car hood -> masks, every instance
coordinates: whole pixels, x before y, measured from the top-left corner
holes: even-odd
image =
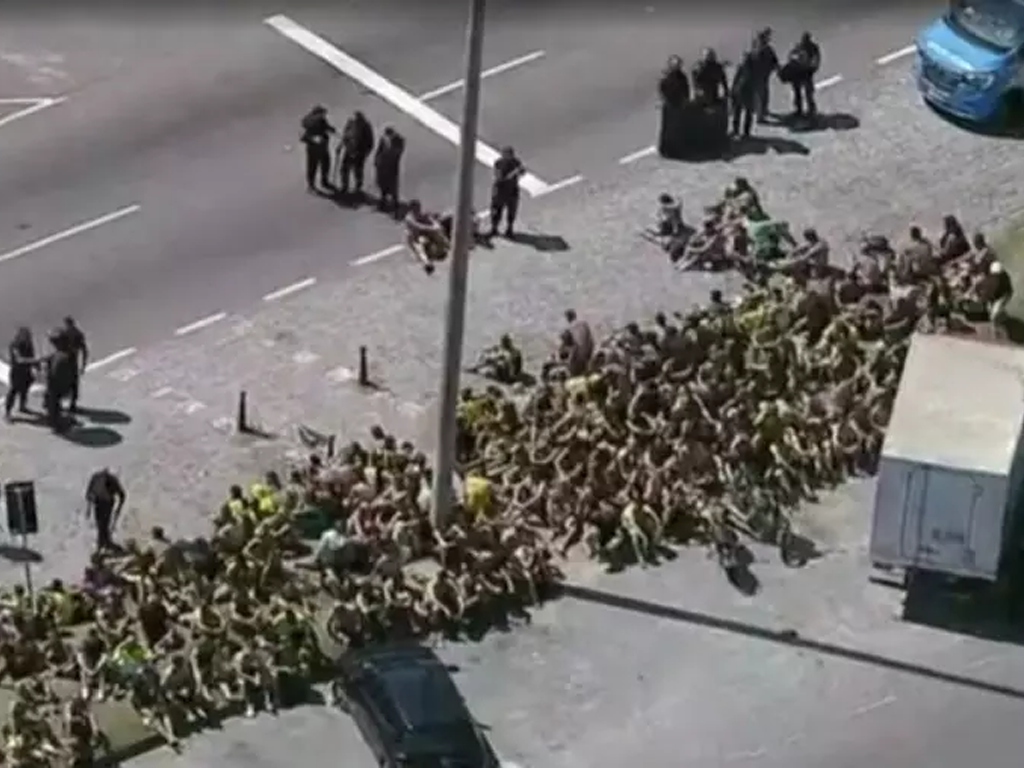
[[[944,19],[939,19],[924,29],[918,37],[917,44],[919,50],[929,57],[953,69],[963,72],[994,72],[1002,66],[1005,60],[1005,55],[976,44],[961,35]]]

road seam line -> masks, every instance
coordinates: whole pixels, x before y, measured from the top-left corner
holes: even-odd
[[[61,231],[42,238],[0,255],[0,263],[7,262],[69,238],[86,232],[140,211],[142,206],[135,204],[120,209],[111,213],[81,223]]]
[[[905,47],[891,52],[878,58],[875,63],[880,66],[884,66],[903,58],[916,52],[916,45],[909,45]]]
[[[545,57],[545,51],[539,50],[487,69],[481,72],[481,79],[486,79]],[[465,83],[464,79],[460,79],[422,94],[418,98],[424,102],[430,101],[464,88]]]
[[[92,371],[106,366],[136,354],[139,351],[134,347],[128,347],[113,353],[105,357],[91,363],[86,366],[86,371]]]
[[[293,283],[271,292],[263,296],[263,301],[268,302],[274,301],[288,296],[316,285],[317,279],[311,277]]]
[[[228,316],[226,312],[220,312],[208,316],[189,324],[182,326],[175,330],[174,334],[177,336],[184,336],[203,329],[223,320]]]
[[[458,147],[461,140],[461,127],[399,86],[315,33],[284,15],[275,15],[265,19],[264,23],[334,68],[362,85],[422,125]],[[498,151],[484,142],[477,140],[475,148],[476,159],[487,168],[492,168],[501,155]],[[526,172],[520,178],[520,187],[534,197],[544,193],[549,185],[531,172]]]
[[[896,697],[892,695],[887,695],[881,699],[863,706],[856,708],[852,713],[853,716],[861,716],[875,710],[888,705],[896,701]]]

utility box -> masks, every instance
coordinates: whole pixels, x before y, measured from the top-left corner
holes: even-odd
[[[992,582],[998,580],[1005,556],[1015,541],[1022,480],[1022,432],[1024,428],[1024,348],[951,336],[918,334],[912,340],[884,444],[878,472],[870,542],[870,556],[875,566],[929,572]]]

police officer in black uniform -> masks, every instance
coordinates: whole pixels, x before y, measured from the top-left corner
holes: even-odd
[[[390,210],[396,218],[400,218],[400,166],[405,147],[405,140],[392,126],[386,126],[380,138],[374,156],[375,178],[379,193],[378,208],[381,212]]]
[[[85,334],[77,325],[74,319],[69,316],[64,318],[64,326],[61,332],[68,349],[75,363],[73,376],[68,394],[68,410],[73,413],[78,410],[78,402],[80,390],[80,380],[86,369],[89,358],[89,352]]]
[[[10,367],[9,375],[8,390],[5,397],[5,419],[10,420],[16,403],[20,413],[28,413],[27,401],[34,378],[34,374],[39,362],[37,358],[34,344],[30,330],[26,327],[20,327],[8,347],[8,363]]]
[[[692,78],[696,99],[706,104],[721,103],[726,99],[728,91],[728,83],[724,68],[718,59],[715,51],[709,48],[704,50],[701,58],[695,66]]]
[[[350,182],[354,183],[355,195],[362,195],[363,189],[365,165],[374,148],[374,134],[372,126],[361,111],[355,111],[342,130],[340,169],[340,193],[349,194]]]
[[[752,50],[745,53],[734,73],[731,90],[732,132],[733,137],[749,138],[751,134],[755,110],[757,103],[757,78],[755,52]]]
[[[68,425],[63,410],[63,401],[69,396],[78,376],[78,365],[62,327],[51,332],[48,339],[53,349],[45,362],[45,380],[44,405],[47,423],[54,432],[63,432]]]
[[[516,155],[512,147],[506,147],[502,150],[501,157],[495,162],[490,214],[492,238],[497,235],[503,215],[505,219],[505,237],[513,237],[520,198],[519,180],[525,171],[525,167]]]
[[[690,85],[689,80],[683,68],[683,60],[678,56],[674,55],[670,57],[659,81],[659,92],[663,105],[671,107],[682,107],[690,101]]]
[[[778,71],[780,62],[771,41],[772,32],[771,28],[765,28],[755,37],[753,50],[756,90],[756,108],[758,123],[766,123],[771,114],[770,109],[770,83],[772,75]]]
[[[814,79],[821,66],[821,51],[809,32],[805,32],[791,52],[788,58],[788,62],[792,67],[792,76],[791,85],[793,92],[794,117],[801,118],[814,118],[817,113]]]
[[[96,551],[107,551],[115,548],[112,531],[126,500],[126,492],[118,477],[107,468],[103,468],[92,475],[87,484],[85,496],[88,514],[91,516],[96,527]]]
[[[329,144],[330,136],[336,133],[336,129],[331,125],[327,118],[327,111],[325,107],[317,105],[303,118],[301,140],[306,145],[306,173],[307,189],[311,192],[315,191],[315,181],[319,174],[321,186],[326,190],[331,190],[332,186],[330,182],[330,159]]]

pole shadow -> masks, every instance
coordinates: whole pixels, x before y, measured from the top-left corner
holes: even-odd
[[[24,564],[37,564],[43,562],[44,559],[41,553],[34,549],[14,544],[0,544],[0,558],[1,558],[13,563]]]
[[[1024,701],[1024,690],[1010,686],[981,680],[830,643],[802,637],[793,629],[777,630],[725,618],[573,584],[563,584],[560,589],[561,596],[589,603],[727,632],[817,653],[821,655],[876,667],[1018,700]]]
[[[124,441],[121,434],[112,428],[100,425],[90,426],[84,426],[77,424],[71,424],[65,430],[55,433],[67,442],[80,446],[91,448],[106,448],[115,446]]]

